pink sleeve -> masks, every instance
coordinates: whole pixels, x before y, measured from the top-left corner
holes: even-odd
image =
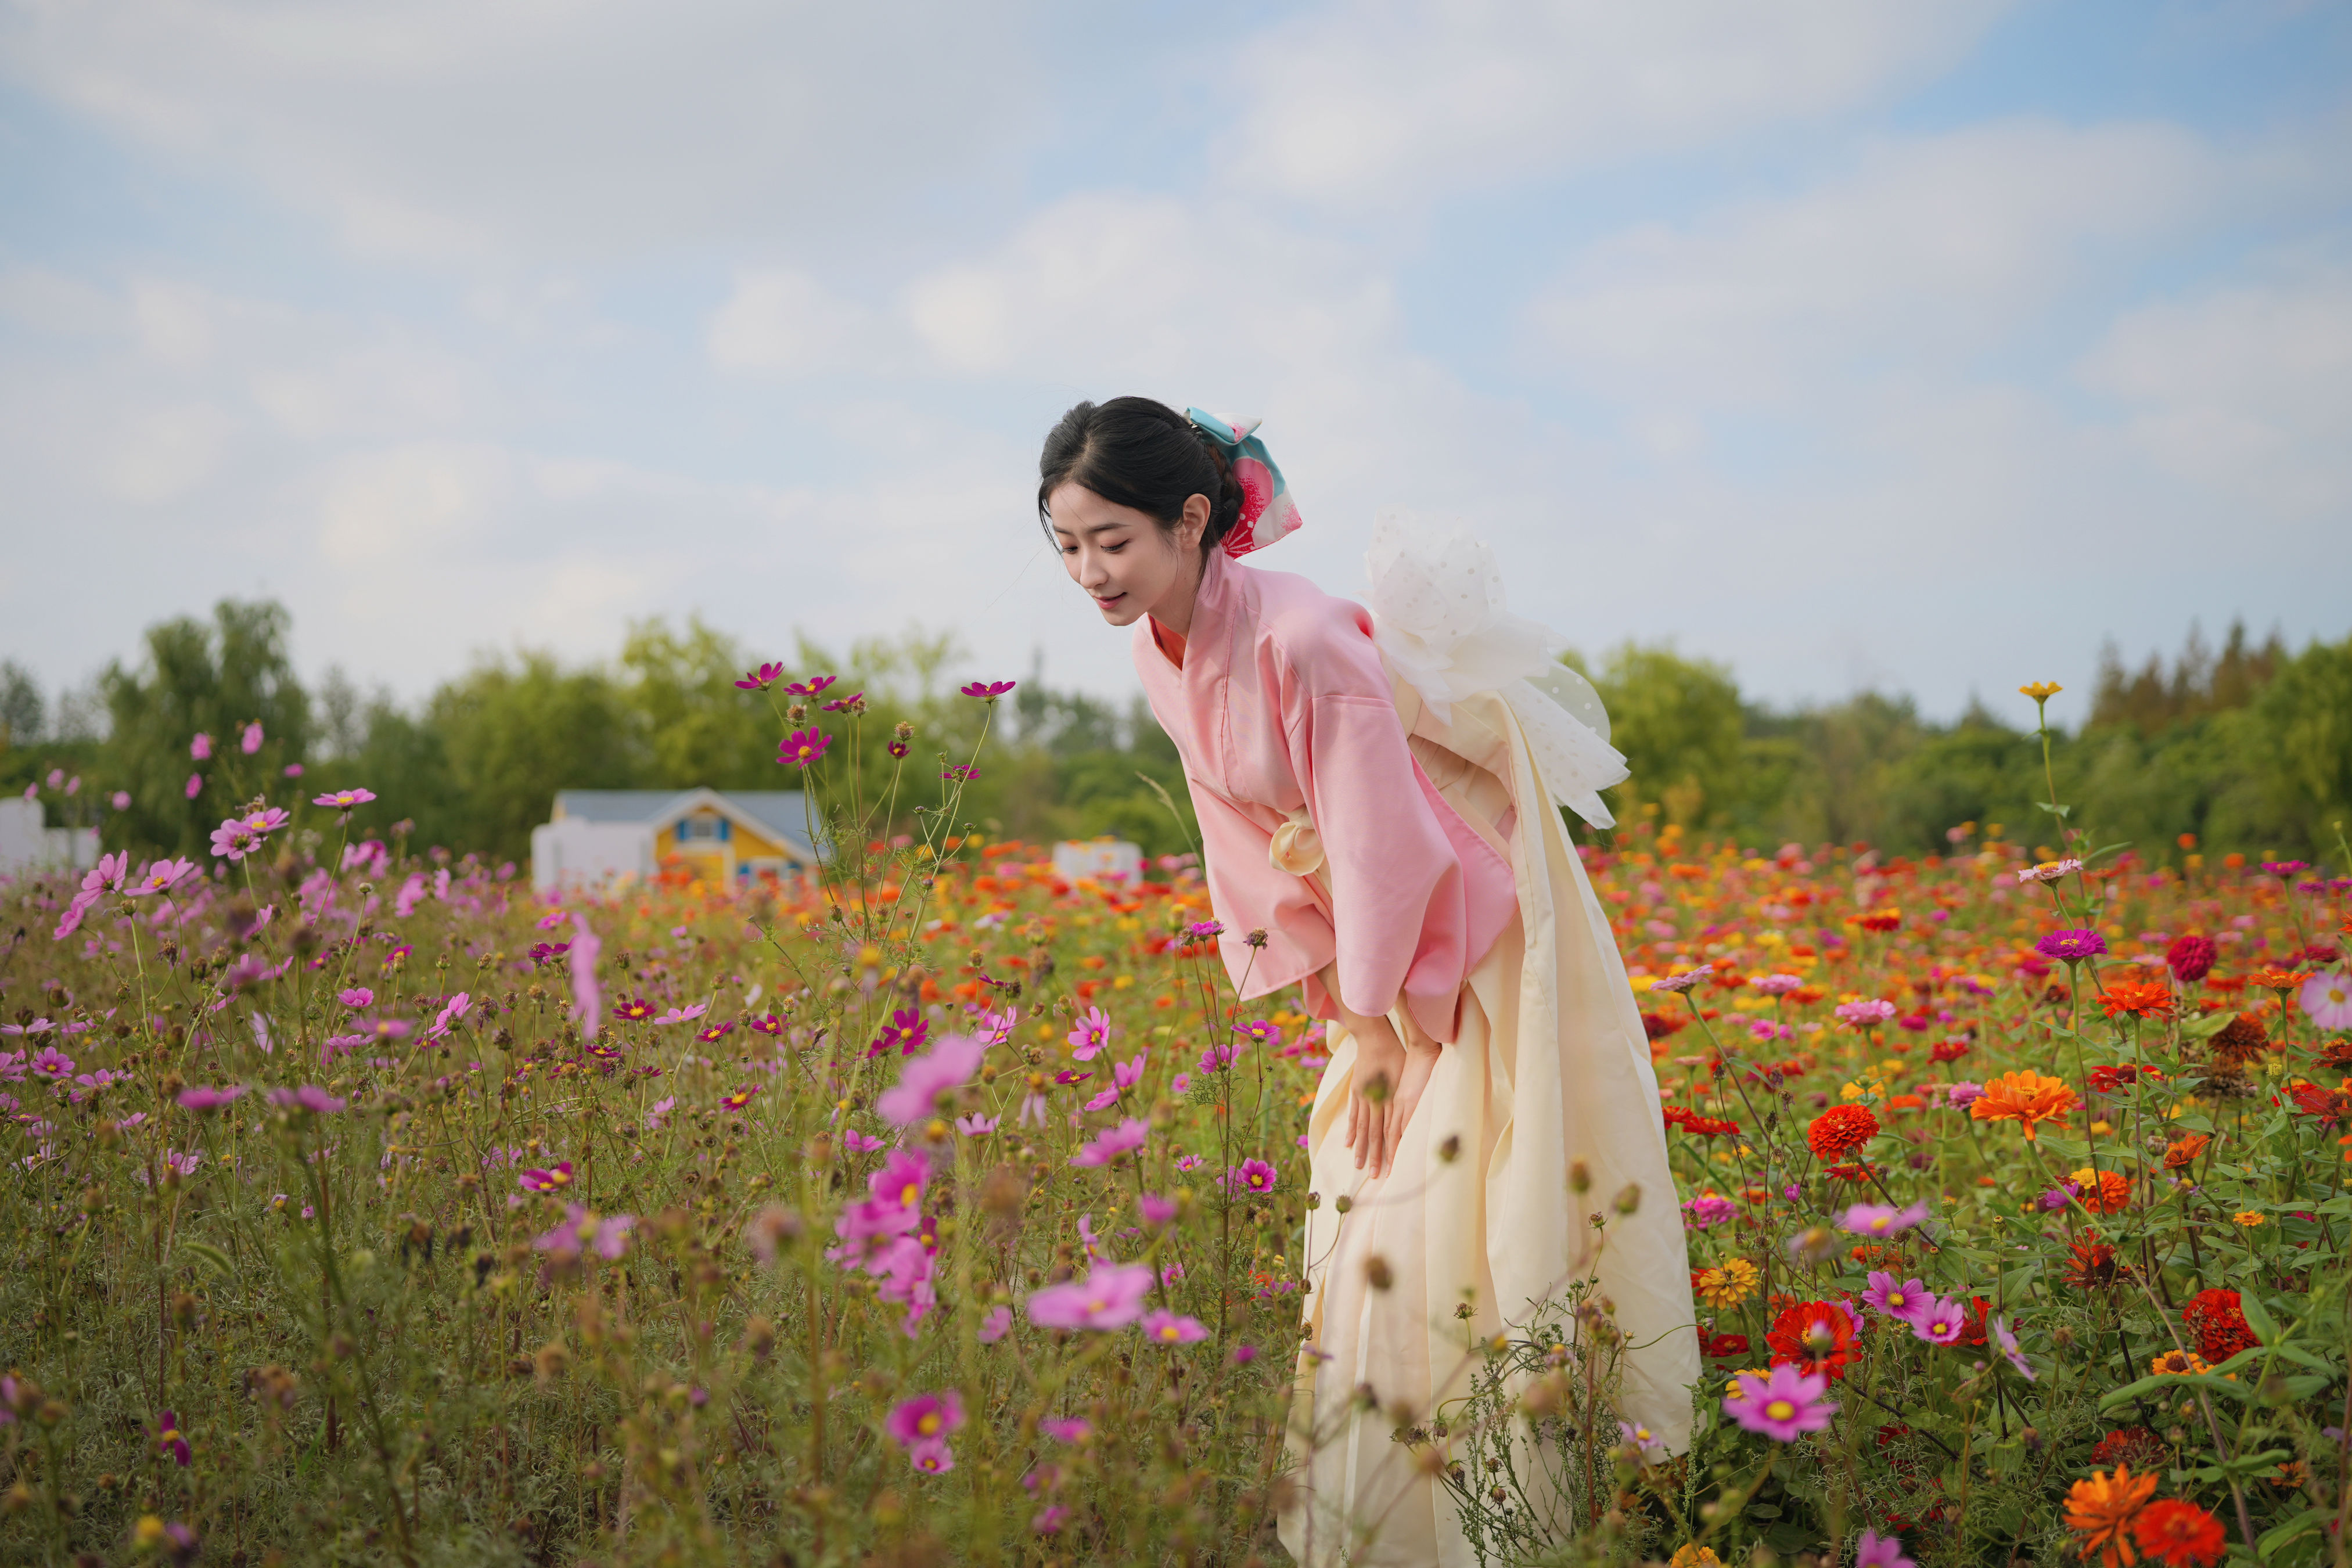
[[[1413,759],[1370,637],[1356,628],[1332,627],[1333,635],[1307,637],[1290,651],[1295,676],[1283,705],[1291,758],[1321,843],[1330,885],[1340,996],[1355,1014],[1380,1017],[1402,1002],[1431,1037],[1450,1042],[1457,1032],[1456,1005],[1462,984],[1517,910],[1516,887],[1508,866],[1447,806]]]

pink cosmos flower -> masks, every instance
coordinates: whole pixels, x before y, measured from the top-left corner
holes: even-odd
[[[210,1110],[229,1104],[247,1092],[246,1086],[230,1086],[223,1088],[193,1086],[183,1090],[177,1097],[177,1102],[182,1108],[198,1111]]]
[[[1684,1205],[1695,1227],[1704,1230],[1731,1219],[1737,1213],[1737,1206],[1729,1200],[1715,1194],[1705,1194]]]
[[[273,1089],[267,1096],[271,1104],[287,1109],[298,1109],[318,1114],[331,1114],[341,1111],[348,1103],[345,1099],[335,1097],[317,1086],[305,1085],[293,1089]]]
[[[907,1058],[898,1084],[877,1097],[876,1112],[897,1126],[906,1127],[932,1114],[939,1096],[969,1081],[978,1070],[987,1047],[982,1041],[966,1036],[944,1036],[928,1055]]]
[[[1950,1344],[1958,1342],[1964,1332],[1967,1317],[1966,1310],[1957,1298],[1938,1299],[1929,1295],[1912,1321],[1915,1337],[1934,1344]]]
[[[243,730],[240,742],[240,749],[247,755],[257,754],[261,748],[264,741],[263,726],[257,721],[250,721]]]
[[[1081,1061],[1089,1060],[1108,1044],[1111,1034],[1111,1019],[1100,1006],[1091,1006],[1076,1019],[1076,1026],[1066,1037],[1075,1058]]]
[[[990,681],[973,681],[959,689],[961,694],[992,703],[999,698],[1013,689],[1017,685],[1017,680]]]
[[[806,682],[796,682],[787,685],[784,689],[789,695],[806,698],[814,698],[837,681],[837,677],[828,675],[814,677]]]
[[[1862,1298],[1866,1304],[1891,1318],[1911,1324],[1936,1300],[1918,1279],[1898,1282],[1889,1271],[1873,1270],[1867,1276],[1868,1285]]]
[[[1090,1423],[1083,1417],[1048,1417],[1038,1420],[1037,1428],[1040,1433],[1057,1442],[1072,1445],[1082,1444],[1089,1439],[1092,1430]]]
[[[197,798],[204,789],[204,781],[200,773],[192,773],[185,784],[184,793],[186,799],[192,801]]]
[[[1902,1542],[1899,1535],[1879,1536],[1873,1531],[1865,1529],[1860,1538],[1853,1568],[1916,1568],[1916,1563],[1904,1553]]]
[[[687,1022],[701,1016],[708,1011],[708,1004],[698,1003],[683,1008],[672,1007],[651,1021],[657,1026]]]
[[[159,1451],[173,1458],[178,1466],[185,1468],[191,1463],[191,1448],[181,1429],[175,1413],[166,1410],[161,1412],[157,1426],[157,1444]]]
[[[2352,1030],[2352,979],[2338,972],[2319,971],[2306,979],[2297,996],[2298,1005],[2318,1029],[2325,1030]]]
[[[572,1162],[562,1161],[548,1168],[533,1168],[523,1171],[518,1177],[519,1185],[525,1190],[534,1192],[554,1192],[567,1187],[572,1183],[574,1169]]]
[[[950,1472],[955,1468],[951,1447],[944,1440],[935,1439],[917,1444],[908,1449],[908,1459],[913,1468],[920,1473],[937,1475]]]
[[[1154,1194],[1143,1193],[1137,1197],[1138,1214],[1145,1225],[1153,1228],[1163,1226],[1175,1217],[1179,1207],[1175,1202]]]
[[[958,1119],[954,1124],[958,1132],[968,1138],[986,1136],[992,1133],[998,1127],[1001,1118],[982,1116],[977,1112]]]
[[[207,732],[198,732],[193,737],[190,746],[190,754],[193,760],[200,762],[212,759],[213,752],[213,739]]]
[[[1153,1285],[1153,1272],[1148,1265],[1099,1263],[1083,1279],[1048,1287],[1030,1296],[1024,1306],[1030,1320],[1040,1327],[1070,1330],[1110,1331],[1125,1328],[1140,1317],[1143,1300]]]
[[[593,1042],[597,1036],[602,1009],[601,988],[595,976],[595,965],[601,954],[601,941],[591,929],[584,915],[574,914],[575,934],[568,948],[568,971],[573,995],[575,1014],[584,1038]]]
[[[2001,1352],[2016,1370],[2029,1381],[2037,1381],[2036,1373],[2022,1353],[2020,1344],[2006,1318],[1995,1318],[1991,1323],[1996,1342]]]
[[[372,989],[362,986],[345,989],[338,994],[337,999],[342,1005],[354,1010],[363,1009],[373,1005],[375,997]]]
[[[885,1141],[870,1137],[853,1128],[844,1131],[844,1144],[852,1153],[867,1153],[878,1151],[886,1147]]]
[[[323,807],[330,807],[347,812],[361,805],[372,802],[377,798],[373,792],[364,788],[352,788],[320,795],[314,798],[312,805]]]
[[[36,1076],[60,1081],[73,1076],[76,1064],[72,1058],[64,1055],[52,1046],[44,1047],[38,1055],[32,1058],[28,1065],[31,1072]]]
[[[1156,1310],[1143,1317],[1140,1327],[1145,1338],[1151,1342],[1172,1345],[1195,1342],[1206,1337],[1208,1330],[1196,1320],[1163,1310]]]
[[[1924,1200],[1900,1208],[1880,1205],[1855,1205],[1851,1206],[1838,1222],[1839,1228],[1853,1234],[1880,1237],[1898,1234],[1918,1225],[1927,1217],[1929,1206]]]
[[[1105,1131],[1070,1157],[1068,1163],[1080,1168],[1097,1168],[1109,1165],[1122,1155],[1143,1145],[1150,1138],[1150,1128],[1144,1120],[1130,1117],[1122,1120],[1117,1127]]]
[[[129,792],[117,790],[110,798],[110,804],[115,811],[121,812],[129,810],[132,803],[132,798]]]
[[[1013,1315],[1010,1307],[997,1305],[986,1314],[977,1331],[978,1342],[984,1344],[995,1342],[1003,1338],[1012,1326]]]
[[[457,1021],[462,1018],[470,1010],[471,1001],[469,994],[461,992],[452,995],[437,1016],[435,1023],[426,1035],[427,1040],[437,1040],[446,1035]]]
[[[1823,1399],[1828,1381],[1824,1375],[1804,1373],[1791,1363],[1772,1367],[1768,1376],[1750,1372],[1738,1374],[1738,1391],[1723,1399],[1723,1409],[1742,1427],[1785,1444],[1803,1433],[1823,1430],[1839,1406]]]
[[[884,1421],[887,1434],[907,1449],[931,1439],[943,1439],[963,1426],[964,1415],[959,1392],[951,1388],[934,1394],[923,1394],[903,1401],[891,1410]]]

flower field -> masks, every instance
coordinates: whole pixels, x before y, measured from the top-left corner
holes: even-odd
[[[835,853],[820,883],[709,888],[681,875],[545,901],[509,866],[348,832],[366,779],[256,795],[199,861],[109,859],[93,874],[6,886],[0,1210],[0,1561],[36,1563],[1008,1563],[1282,1561],[1286,1406],[1302,1315],[1303,1130],[1324,1057],[1295,995],[1235,1003],[1197,867],[1170,856],[1135,879],[1064,879],[1045,848],[985,840],[957,809],[981,755],[916,762],[918,735],[890,737],[891,774],[856,773],[862,701],[764,666],[745,679],[776,703],[780,763],[824,802]],[[1692,1450],[1677,1457],[1607,1410],[1608,1305],[1577,1290],[1512,1313],[1523,1331],[1465,1347],[1465,1399],[1440,1412],[1360,1413],[1445,1479],[1489,1561],[1978,1563],[2342,1563],[2347,1483],[2352,993],[2343,952],[2351,882],[2301,865],[2090,850],[2060,806],[2051,851],[1968,823],[1937,858],[1883,858],[1860,845],[1742,848],[1638,826],[1585,854],[1640,992],[1681,1192],[1614,1196],[1683,1208],[1708,1369]]]

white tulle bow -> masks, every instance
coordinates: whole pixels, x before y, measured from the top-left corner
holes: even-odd
[[[1435,520],[1386,510],[1379,516],[1366,559],[1377,645],[1396,673],[1412,686],[1440,721],[1451,721],[1453,702],[1488,689],[1498,694],[1517,718],[1540,776],[1557,803],[1597,828],[1614,825],[1598,793],[1629,777],[1624,756],[1608,743],[1608,716],[1591,683],[1556,658],[1565,642],[1542,625],[1507,611],[1503,577],[1491,549],[1460,520]]]

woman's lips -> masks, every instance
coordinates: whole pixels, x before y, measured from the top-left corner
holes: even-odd
[[[1123,592],[1117,595],[1108,596],[1095,595],[1099,607],[1107,609],[1114,606],[1125,598],[1127,595]]]

